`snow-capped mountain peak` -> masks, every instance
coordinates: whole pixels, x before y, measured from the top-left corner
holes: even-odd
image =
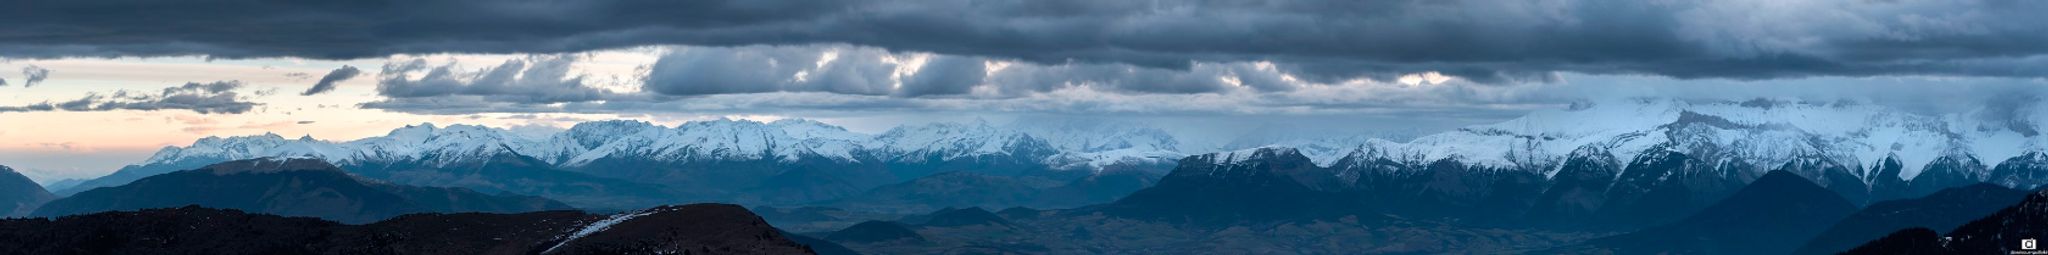
[[[1266,145],[1292,148],[1324,168],[1347,158],[1420,165],[1449,159],[1483,169],[1539,172],[1549,177],[1566,160],[1603,154],[1621,162],[1632,162],[1646,153],[1676,152],[1704,162],[1741,161],[1751,175],[1789,165],[1841,168],[1869,182],[1872,168],[1896,160],[1898,178],[1912,179],[1930,164],[1961,164],[1959,160],[1974,159],[1993,164],[2031,152],[2045,151],[2048,137],[2028,132],[2048,118],[2040,106],[1939,115],[1922,115],[1849,101],[1819,102],[1773,99],[1738,101],[1692,101],[1668,99],[1629,99],[1576,103],[1570,108],[1537,111],[1511,120],[1462,128],[1402,141],[1363,137],[1300,139]],[[786,119],[769,122],[725,119],[689,122],[670,127],[629,120],[585,122],[545,138],[524,138],[506,130],[472,125],[411,124],[384,135],[339,143],[308,138],[286,139],[275,134],[201,138],[191,146],[166,148],[144,163],[189,160],[225,160],[272,156],[312,156],[339,162],[433,159],[437,165],[507,153],[531,156],[552,164],[573,167],[613,157],[657,162],[825,160],[847,162],[879,161],[911,163],[992,156],[1031,160],[1059,169],[1084,169],[1122,163],[1170,164],[1185,156],[1206,152],[1182,149],[1175,138],[1158,128],[1113,119],[1021,120],[1004,127],[983,121],[902,125],[871,136],[814,120]]]
[[[627,158],[657,162],[740,161],[766,160],[785,161],[812,159],[852,162],[875,159],[914,162],[986,156],[1017,156],[1027,160],[1042,160],[1054,164],[1087,167],[1139,158],[1150,160],[1169,160],[1182,155],[1153,145],[1133,146],[1096,146],[1097,150],[1078,151],[1056,160],[1052,156],[1061,152],[1040,137],[1013,129],[994,126],[984,121],[965,123],[937,123],[901,126],[879,135],[859,134],[838,126],[806,119],[786,119],[770,122],[724,119],[688,122],[670,128],[641,121],[621,120],[584,122],[544,138],[528,138],[504,129],[462,124],[441,126],[429,122],[396,128],[381,136],[342,142],[323,141],[304,137],[294,140],[271,134],[225,138],[211,137],[198,140],[191,146],[166,148],[143,164],[163,163],[187,160],[212,161],[269,157],[300,156],[323,158],[337,163],[360,162],[401,162],[440,165],[470,162],[508,153],[530,156],[552,164],[573,167],[608,158]],[[1154,144],[1172,145],[1171,138],[1148,138],[1167,142]],[[1156,132],[1127,128],[1135,133]]]
[[[1300,153],[1296,148],[1272,146],[1219,152],[1197,155],[1194,160],[1203,161],[1208,164],[1222,166],[1229,166],[1251,161]]]
[[[996,128],[985,121],[978,121],[971,123],[931,123],[922,125],[900,126],[874,137],[868,146],[883,150],[903,161],[920,161],[935,157],[944,160],[983,155],[1009,154],[1014,150],[1051,150],[1050,146],[1040,139],[1019,131]]]
[[[1903,167],[1899,177],[1911,179],[1932,161],[1946,156],[1967,155],[2000,161],[2042,148],[2043,141],[2010,128],[1984,129],[1979,121],[1960,115],[1922,116],[1855,102],[1807,102],[1767,99],[1739,101],[1693,102],[1669,99],[1632,99],[1601,102],[1581,103],[1567,109],[1539,111],[1504,122],[1469,127],[1421,137],[1405,143],[1294,144],[1289,146],[1313,146],[1342,148],[1344,144],[1366,144],[1356,149],[1414,164],[1449,159],[1490,168],[1549,172],[1583,146],[1598,146],[1616,158],[1627,161],[1647,152],[1672,151],[1707,160],[1742,160],[1758,167],[1744,170],[1759,174],[1788,163],[1827,161],[1862,175],[1883,160],[1898,160]],[[1312,157],[1326,166],[1333,157]]]

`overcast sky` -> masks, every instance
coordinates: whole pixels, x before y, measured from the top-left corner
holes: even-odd
[[[1285,130],[1304,134],[1407,136],[1511,118],[1532,110],[1560,108],[1581,100],[1645,96],[1735,100],[1758,97],[1868,101],[1914,111],[1943,112],[2048,90],[2048,2],[1995,0],[1469,1],[1118,1],[1079,0],[635,1],[109,1],[36,1],[0,7],[0,74],[0,161],[42,180],[100,175],[143,158],[162,146],[182,146],[199,137],[274,133],[340,141],[381,134],[395,127],[423,122],[481,124],[518,130],[547,130],[586,120],[629,118],[668,124],[715,118],[811,118],[869,133],[906,123],[1058,117],[1130,119],[1168,127],[1195,143],[1221,143],[1241,134]]]

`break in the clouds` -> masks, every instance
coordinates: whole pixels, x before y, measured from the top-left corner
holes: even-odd
[[[121,90],[110,94],[91,93],[79,99],[57,102],[47,102],[18,106],[0,106],[0,112],[65,111],[97,111],[130,110],[152,111],[165,110],[186,110],[203,114],[237,114],[250,111],[259,104],[246,101],[235,91],[245,85],[238,81],[217,81],[206,83],[192,82],[179,86],[164,88],[158,92]]]
[[[843,43],[893,50],[1018,60],[1042,64],[1115,63],[1183,70],[1201,63],[1267,62],[1296,70],[1300,79],[1332,82],[1363,76],[1391,79],[1404,74],[1436,71],[1481,82],[1552,80],[1555,72],[1598,74],[1648,74],[1684,78],[1715,77],[1746,79],[1822,76],[1935,75],[2013,77],[2048,77],[2048,22],[2038,13],[2048,13],[2048,2],[1991,0],[1795,0],[1641,1],[1565,0],[1543,1],[1260,1],[906,0],[808,1],[783,0],[675,1],[598,0],[594,1],[265,1],[251,0],[163,1],[43,1],[0,10],[0,22],[12,27],[0,33],[0,57],[23,57],[204,55],[229,58],[277,56],[341,59],[420,53],[560,53],[648,45],[738,46]],[[671,93],[730,93],[723,87],[681,87]],[[878,93],[856,82],[831,88],[852,93]],[[956,91],[916,90],[908,93],[960,93]],[[874,77],[819,77],[855,81]]]
[[[335,69],[322,77],[316,84],[300,94],[302,95],[309,96],[331,91],[334,89],[337,83],[351,79],[363,73],[354,66],[345,66]]]

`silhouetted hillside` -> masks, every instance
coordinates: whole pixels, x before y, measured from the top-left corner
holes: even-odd
[[[495,212],[502,213],[572,209],[562,203],[538,197],[490,195],[459,188],[419,187],[396,185],[355,177],[323,161],[311,159],[256,159],[225,162],[201,168],[147,177],[125,185],[93,189],[50,202],[31,215],[48,217],[108,211],[118,211],[195,205],[291,216],[308,216],[353,223],[370,222],[404,214],[430,212]]]
[[[10,168],[6,166],[0,166],[0,217],[20,216],[28,214],[41,205],[55,198],[53,194],[47,191],[43,187]]]
[[[32,254],[540,254],[811,254],[810,248],[788,238],[739,206],[718,204],[697,204],[662,207],[607,216],[570,211],[553,211],[506,214],[475,213],[407,215],[365,225],[349,225],[319,219],[246,213],[238,210],[188,207],[100,213],[62,217],[0,220],[0,253]]]

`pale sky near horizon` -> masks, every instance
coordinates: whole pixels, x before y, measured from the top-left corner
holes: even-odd
[[[656,110],[615,113],[514,113],[420,114],[361,108],[357,105],[381,99],[377,90],[378,67],[400,60],[423,59],[434,65],[455,64],[457,70],[478,70],[526,56],[502,54],[441,54],[341,61],[284,58],[212,60],[203,57],[93,58],[37,59],[0,61],[0,70],[18,70],[31,66],[53,71],[47,79],[32,87],[21,86],[23,76],[0,72],[0,77],[15,84],[0,88],[0,107],[72,100],[94,94],[110,94],[122,90],[146,92],[191,82],[238,81],[245,85],[233,91],[259,107],[244,113],[227,114],[174,110],[55,111],[0,112],[0,142],[0,165],[9,165],[40,181],[95,177],[140,160],[166,146],[184,146],[201,137],[251,135],[273,133],[288,137],[310,136],[321,140],[344,141],[381,135],[396,127],[422,123],[483,125],[507,129],[524,125],[564,128],[584,120],[635,119],[671,126],[687,121],[723,118],[769,121],[788,117],[807,118],[843,126],[857,132],[878,133],[897,125],[941,121],[962,122],[978,119],[1005,121],[1020,112],[991,111],[977,114],[935,116],[908,109],[810,115],[779,115],[774,108],[764,108],[747,113],[697,114]],[[639,91],[637,80],[662,52],[658,49],[626,49],[573,54],[581,57],[570,73],[586,78],[590,86],[625,92]],[[298,95],[326,73],[342,66],[354,66],[366,72],[359,77],[340,82],[333,91],[311,96]],[[1154,118],[1177,118],[1173,113]],[[1181,132],[1203,134],[1201,130]]]
[[[725,117],[771,120],[775,117],[760,115],[650,116],[622,116],[618,114],[545,114],[532,120],[495,118],[514,114],[423,115],[361,109],[354,105],[376,99],[375,78],[360,77],[341,82],[334,91],[314,96],[299,95],[326,73],[347,64],[366,69],[364,76],[373,77],[384,59],[340,61],[285,59],[208,60],[203,57],[156,57],[108,59],[84,58],[0,61],[0,70],[14,71],[31,65],[52,71],[48,79],[33,87],[20,86],[24,78],[11,72],[0,72],[0,78],[14,84],[0,88],[0,107],[75,99],[94,93],[106,94],[121,90],[149,91],[191,82],[238,81],[247,84],[237,92],[260,106],[251,112],[236,114],[205,114],[188,111],[154,110],[0,112],[0,146],[0,165],[9,165],[40,181],[62,178],[93,177],[141,160],[164,146],[184,146],[201,137],[254,135],[268,132],[290,137],[309,135],[318,139],[343,141],[381,135],[396,127],[420,123],[475,124],[506,128],[522,125],[539,125],[563,128],[577,120],[638,119],[670,125],[689,120]],[[627,75],[648,60],[628,51],[592,53],[589,61],[578,62],[578,71],[596,75]],[[518,55],[437,55],[422,57],[438,63],[458,63],[465,66],[489,66]]]

